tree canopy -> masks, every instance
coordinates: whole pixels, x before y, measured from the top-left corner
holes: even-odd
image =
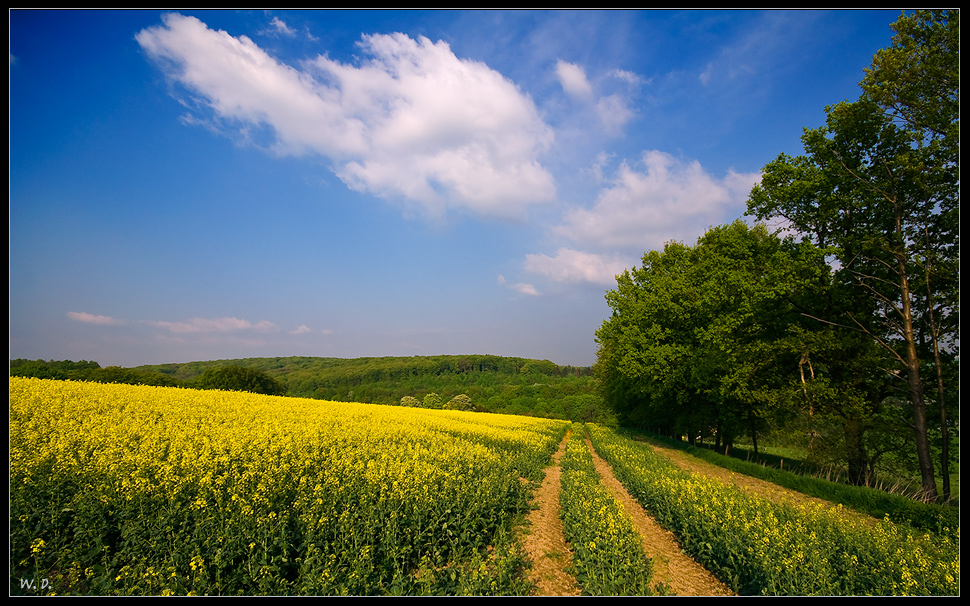
[[[799,311],[799,299],[825,288],[828,272],[823,256],[816,247],[778,238],[761,225],[750,228],[741,221],[709,230],[693,247],[670,241],[663,250],[645,253],[642,265],[619,275],[617,289],[606,294],[613,313],[596,333],[600,348],[596,368],[606,396],[626,421],[672,435],[712,435],[728,449],[736,435],[744,433],[755,439],[782,411],[779,406],[791,391],[791,372],[797,368],[802,351],[795,328],[806,321]]]
[[[764,168],[761,182],[751,193],[747,210],[760,220],[781,217],[808,240],[828,250],[839,264],[836,280],[854,289],[830,315],[819,320],[865,334],[892,358],[910,405],[924,492],[935,499],[937,493],[930,447],[924,372],[929,370],[937,376],[936,396],[941,406],[941,431],[946,434],[945,407],[946,359],[958,350],[959,150],[959,11],[921,11],[902,15],[892,28],[896,31],[891,47],[877,53],[861,84],[863,92],[857,101],[839,103],[826,108],[826,125],[803,132],[804,156],[792,157],[782,154]],[[944,478],[948,458],[943,454]]]
[[[264,372],[255,368],[236,365],[231,365],[208,369],[193,381],[196,387],[203,389],[218,389],[230,391],[243,391],[268,395],[284,395],[286,391],[285,387],[278,381]]]

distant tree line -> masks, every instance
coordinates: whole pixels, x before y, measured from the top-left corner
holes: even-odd
[[[73,362],[68,360],[54,361],[14,359],[10,361],[10,376],[32,377],[50,379],[86,381],[105,383],[115,383],[181,387],[197,389],[215,389],[231,391],[242,391],[270,395],[285,395],[285,387],[278,381],[264,372],[254,368],[232,365],[208,368],[200,376],[186,380],[180,380],[159,372],[111,366],[103,368],[96,362],[85,361]]]
[[[561,366],[550,361],[486,355],[345,358],[287,357],[205,361],[142,366],[131,368],[112,367],[101,369],[97,363],[11,360],[11,374],[51,378],[204,388],[232,389],[211,374],[217,369],[232,367],[233,371],[222,371],[221,375],[232,373],[241,377],[244,369],[259,371],[250,381],[231,383],[246,391],[277,394],[280,390],[265,380],[270,378],[277,382],[285,395],[337,401],[400,405],[406,396],[417,398],[422,405],[428,394],[437,394],[442,406],[505,414],[515,414],[613,424],[617,415],[603,402],[591,367]]]
[[[230,364],[259,368],[285,385],[287,395],[335,401],[352,401],[399,406],[404,395],[423,399],[427,393],[438,393],[445,402],[460,394],[465,394],[472,400],[475,410],[505,414],[516,414],[615,424],[615,413],[603,402],[592,367],[559,365],[547,360],[481,354],[428,356],[343,358],[298,357],[253,358],[145,366],[137,369],[158,372],[183,380],[196,377],[209,367]]]
[[[12,359],[9,363],[10,376],[33,377],[51,379],[87,381],[105,383],[139,384],[159,386],[182,386],[183,382],[162,373],[115,366],[101,367],[97,362],[83,360],[75,362],[68,360],[57,361],[53,360],[44,360]]]

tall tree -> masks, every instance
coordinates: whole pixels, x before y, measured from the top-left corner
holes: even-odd
[[[803,321],[790,299],[813,284],[825,284],[827,269],[817,248],[781,240],[762,225],[751,228],[738,220],[732,224],[710,229],[693,248],[672,241],[661,251],[651,251],[643,256],[643,265],[618,276],[617,288],[605,295],[613,312],[596,333],[600,348],[596,367],[607,399],[624,420],[676,435],[715,431],[723,448],[730,448],[734,436],[746,432],[755,440],[778,412],[779,390],[790,390],[789,374],[797,368],[798,353],[787,340],[792,321]]]
[[[692,398],[687,373],[689,367],[687,362],[693,351],[692,336],[693,308],[698,299],[696,291],[686,276],[690,267],[690,248],[678,242],[669,242],[662,251],[651,251],[644,254],[642,267],[626,271],[617,277],[617,289],[606,292],[606,300],[614,312],[595,333],[599,347],[595,369],[606,399],[623,422],[669,435],[676,434]]]
[[[891,48],[876,54],[863,82],[860,100],[826,107],[826,126],[804,132],[805,155],[793,158],[783,154],[764,168],[761,184],[752,189],[747,211],[760,219],[782,217],[821,247],[831,247],[840,266],[838,278],[856,287],[858,296],[848,299],[839,316],[824,319],[862,332],[892,355],[904,381],[912,410],[917,452],[924,493],[933,500],[938,496],[929,445],[925,390],[921,372],[920,324],[930,325],[930,337],[939,344],[939,320],[952,327],[958,307],[958,286],[952,274],[957,265],[959,196],[958,123],[959,70],[958,11],[920,12],[902,15],[894,26],[896,33]],[[942,373],[938,357],[939,394],[943,394]]]

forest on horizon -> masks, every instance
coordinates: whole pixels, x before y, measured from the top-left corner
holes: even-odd
[[[613,424],[616,417],[602,399],[591,367],[561,366],[547,360],[488,355],[442,355],[434,356],[342,358],[312,357],[281,357],[202,361],[139,366],[128,368],[115,366],[101,367],[96,361],[10,360],[10,375],[17,376],[197,388],[206,388],[198,382],[206,371],[229,367],[240,367],[255,370],[278,382],[284,395],[336,401],[397,405],[407,396],[423,401],[428,394],[436,394],[446,402],[458,395],[468,395],[473,410],[504,414],[515,414]]]

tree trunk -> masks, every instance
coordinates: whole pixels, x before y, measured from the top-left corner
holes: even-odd
[[[724,436],[723,445],[723,454],[729,457],[733,444],[733,435],[729,432],[725,432]]]
[[[951,492],[949,473],[949,446],[948,427],[944,393],[943,371],[939,348],[939,332],[936,326],[934,314],[934,300],[930,283],[930,268],[928,260],[924,272],[926,284],[927,309],[930,333],[937,378],[937,391],[941,418],[940,422],[942,442],[941,447],[941,472],[943,487],[943,499],[946,503],[950,500]],[[927,241],[927,250],[929,250],[929,241],[928,230],[924,229]]]
[[[867,485],[868,460],[863,443],[863,428],[861,422],[857,419],[847,418],[843,425],[849,480],[851,484],[859,486]]]
[[[919,371],[919,364],[913,327],[910,296],[911,294],[904,259],[899,257],[899,268],[902,310],[901,309],[903,334],[905,346],[905,367],[909,397],[913,409],[916,446],[924,496],[929,501],[936,502],[938,498],[934,467],[929,449],[928,430],[926,415],[926,408]]]

